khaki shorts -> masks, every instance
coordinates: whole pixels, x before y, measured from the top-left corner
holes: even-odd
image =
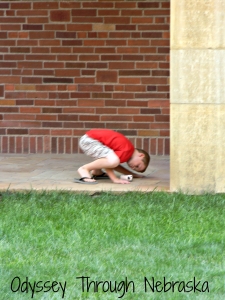
[[[87,135],[85,133],[85,135],[81,137],[79,141],[79,145],[83,152],[87,155],[95,159],[106,157],[111,153],[114,151],[108,147],[104,145],[100,142],[96,140],[91,138]]]

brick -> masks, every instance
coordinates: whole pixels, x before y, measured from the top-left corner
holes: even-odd
[[[114,100],[105,100],[105,107],[111,106],[114,107],[125,107],[126,105],[126,100],[118,100],[112,99]]]
[[[52,137],[51,140],[51,152],[53,153],[57,153],[57,138],[56,137]]]
[[[114,82],[116,83],[118,79],[117,72],[115,71],[97,71],[97,80],[95,81],[100,82]]]
[[[17,23],[21,24],[26,23],[26,19],[22,17],[1,17],[1,23]]]
[[[13,106],[17,103],[16,102],[15,100],[7,100],[3,99],[5,100],[0,100],[0,105],[6,106],[4,105],[9,106]]]
[[[164,39],[162,39],[158,39],[160,40],[151,40],[151,45],[154,46],[168,46],[169,48],[170,44],[170,41],[167,39],[162,40]]]
[[[165,107],[169,107],[170,105],[169,100],[149,100],[148,103],[148,107],[155,107],[153,108],[161,107],[159,108]],[[163,114],[165,114],[164,112]]]
[[[50,127],[57,128],[62,128],[62,122],[43,122],[42,125],[43,127],[52,128]]]
[[[62,136],[70,135],[71,137],[72,133],[72,130],[68,129],[52,129],[51,131],[51,135]]]
[[[120,70],[119,72],[119,76],[150,76],[150,70]]]
[[[165,16],[169,15],[168,16],[170,15],[170,10],[168,9],[161,9],[157,10],[146,10],[144,11],[144,15],[149,15],[154,16],[158,15],[156,16],[163,15],[167,15]]]
[[[131,37],[130,32],[122,31],[118,31],[118,30],[114,32],[109,32],[108,35],[110,39],[129,39]],[[124,25],[125,27],[127,26],[125,25]],[[107,40],[107,37],[106,38]]]
[[[7,132],[8,135],[27,135],[28,133],[28,129],[19,129],[13,128],[15,129],[8,129]]]
[[[0,9],[9,9],[9,3],[0,3]]]
[[[28,30],[32,31],[39,30],[37,31],[43,30],[43,25],[29,24],[23,24],[23,30]]]
[[[91,84],[95,83],[95,78],[81,77],[83,78],[76,78],[74,79],[75,83],[80,84],[78,83],[87,84]]]
[[[15,137],[13,136],[11,137],[9,137],[9,152],[11,153],[15,153]]]
[[[56,32],[56,38],[67,39],[72,39],[77,37],[77,33],[75,32],[67,32],[63,31],[61,32]]]
[[[58,99],[56,100],[61,99],[65,99],[63,100],[68,99],[70,98],[70,94],[67,92],[50,92],[49,94],[49,98],[52,99]]]
[[[97,40],[87,40],[83,42],[83,45],[86,46],[94,46],[92,47],[99,46],[103,46],[105,45],[105,41],[103,40],[99,40],[95,39]],[[81,44],[82,46],[82,41]]]
[[[104,10],[103,9],[99,9],[98,11],[98,15],[101,16],[110,16],[108,15],[113,16],[119,16],[121,12],[120,11],[120,10],[113,9],[109,10],[108,9]]]
[[[82,122],[76,122],[70,121],[68,122],[63,122],[63,128],[72,128],[70,129],[78,128],[82,128],[84,127],[84,123]]]
[[[122,55],[101,55],[101,60],[104,61],[118,61],[122,60]]]
[[[128,129],[149,129],[148,123],[144,122],[146,123],[129,123],[128,125]],[[141,148],[143,147],[138,146]]]
[[[92,25],[90,24],[68,24],[67,27],[67,31],[91,31],[92,29]]]
[[[0,83],[5,83],[3,84],[7,83],[11,83],[18,84],[20,83],[20,78],[16,76],[0,76]]]
[[[104,98],[102,99],[112,98],[112,94],[110,93],[98,93],[94,92],[96,93],[92,93],[92,97],[93,99],[98,98]]]
[[[97,15],[97,10],[95,9],[72,9],[72,16],[74,17],[78,16],[76,17],[84,16],[82,17],[92,16],[92,17]]]
[[[99,100],[85,99],[81,100],[83,99],[78,99],[78,106],[80,107],[84,106],[85,107],[104,107],[105,101],[103,100]]]
[[[153,20],[155,20],[151,17],[133,17],[131,21],[133,22],[131,23],[138,24],[146,24],[144,23],[148,24],[153,23]],[[140,31],[139,27],[138,28]]]
[[[70,10],[54,10],[50,11],[50,21],[55,22],[70,22],[71,17],[70,12]]]
[[[117,108],[96,108],[96,114],[102,115],[105,114],[111,115],[112,114],[117,114]]]
[[[64,138],[62,137],[58,137],[58,153],[60,154],[64,153],[64,143],[65,145]],[[54,135],[53,133],[52,135]]]
[[[87,68],[91,68],[98,69],[107,68],[107,63],[103,62],[105,63],[99,62],[88,62],[87,64]]]
[[[168,94],[166,93],[142,93],[140,94],[135,94],[135,98],[142,98],[157,99],[166,99],[168,98]]]
[[[158,77],[156,76],[163,77],[168,77],[170,72],[168,71],[170,70],[153,70],[152,73],[153,76]]]
[[[29,38],[32,39],[39,39],[37,40],[44,39],[54,39],[55,35],[54,36],[54,32],[50,31],[40,31],[42,32],[38,31],[39,32],[34,31],[30,31],[29,34]]]
[[[82,91],[97,92],[102,92],[103,90],[103,89],[102,85],[98,85],[94,84],[96,85],[87,85],[89,86],[83,85],[78,85],[78,91]]]
[[[98,55],[94,55],[88,54],[90,55],[80,55],[79,57],[80,61],[98,61],[99,60],[99,56]]]
[[[0,75],[11,75],[11,71],[7,69],[0,69]]]
[[[4,85],[0,85],[0,96],[1,98],[4,97]]]
[[[143,114],[161,114],[161,110],[160,109],[148,108],[141,108],[140,113]]]
[[[158,49],[158,53],[168,53],[169,55],[170,52],[170,48],[168,47],[159,47]]]
[[[95,76],[95,70],[82,70],[81,75],[84,76]]]
[[[2,135],[6,135],[6,129],[4,128],[0,128],[0,152],[1,150],[1,137]]]
[[[160,32],[143,32],[142,35],[143,38],[162,38],[162,33]]]
[[[59,3],[55,2],[45,1],[47,2],[34,2],[33,4],[33,8],[34,10],[39,9],[45,9],[49,10],[54,9],[58,9],[59,7]]]
[[[13,113],[14,112],[15,113],[19,112],[19,108],[15,107],[11,107],[3,106],[4,107],[0,107],[0,112],[3,113]]]
[[[80,76],[80,70],[78,69],[56,69],[55,72],[55,76],[58,77],[65,77],[63,76],[71,77],[75,77]]]
[[[135,67],[135,63],[133,62],[109,62],[109,69],[115,69],[117,70],[122,69],[120,70],[126,69],[124,70],[129,69],[134,69]]]
[[[94,49],[91,47],[73,47],[73,53],[94,53]]]
[[[41,69],[42,67],[42,62],[36,61],[19,61],[18,64],[18,68],[27,69]]]
[[[74,92],[72,93],[71,94],[71,98],[79,98],[77,99],[84,98],[90,98],[90,93],[86,92],[81,93],[83,92]]]
[[[63,48],[65,46],[82,46],[83,45],[82,41],[78,40],[63,40],[62,43]],[[71,52],[70,50],[69,52]]]
[[[130,92],[144,92],[146,91],[146,87],[143,85],[126,85],[125,87],[125,91]]]
[[[130,17],[104,17],[105,24],[117,24],[115,25],[122,24],[130,24]]]
[[[27,84],[41,84],[42,82],[42,78],[38,77],[22,77],[22,83]]]
[[[136,27],[135,25],[116,25],[116,30],[121,31],[119,30],[125,31],[123,30],[128,31],[135,31]]]
[[[138,136],[150,136],[148,137],[153,136],[159,136],[159,130],[138,130]]]
[[[48,23],[48,17],[42,17],[38,16],[36,17],[28,17],[27,19],[27,23],[30,24],[43,24]],[[36,14],[39,15],[36,11]]]
[[[153,25],[140,25],[138,26],[138,30],[143,31],[169,31],[170,26],[171,25],[167,24],[158,25],[160,24],[155,24]],[[164,35],[164,32],[163,33]]]
[[[66,68],[79,68],[77,69],[85,68],[85,63],[81,62],[83,63],[79,62],[66,62],[65,67]]]
[[[60,8],[70,8],[68,9],[75,8],[80,8],[81,6],[82,5],[78,2],[60,2]]]
[[[132,8],[136,8],[136,2],[115,2],[115,8],[121,8],[119,9],[124,8],[130,9]]]
[[[95,23],[97,24],[93,24],[92,30],[95,32],[100,31],[114,31],[115,29],[115,25],[113,24],[99,24]]]
[[[54,72],[55,74],[54,70],[34,70],[34,75],[41,76],[54,76]]]
[[[43,78],[43,83],[73,83],[73,79],[71,78],[57,78],[45,77],[47,78]]]
[[[80,117],[79,115],[79,120],[82,121],[91,121],[95,122],[100,121],[100,116],[92,115],[94,116],[81,115]]]
[[[165,129],[163,130],[167,129],[168,131],[169,127],[169,123],[161,123],[163,122],[158,123],[154,122],[155,123],[150,124],[150,128],[153,129]]]
[[[123,60],[134,61],[141,61],[145,58],[141,55],[123,55]]]
[[[60,108],[46,107],[44,108],[42,108],[42,113],[46,113],[50,114],[54,113],[57,114],[62,113],[62,109]]]
[[[127,9],[125,10],[121,10],[121,15],[124,16],[142,16],[142,10],[136,9]]]
[[[0,32],[0,39],[7,39],[7,32]]]
[[[152,77],[146,78],[145,77],[141,78],[142,85],[143,84],[163,84],[163,85],[167,84],[167,80],[166,76],[165,78],[161,78],[157,77],[159,78]]]
[[[126,78],[127,77],[123,78],[119,78],[119,83],[122,84],[140,84],[141,82],[141,78],[139,77],[134,77],[130,78],[132,77]]]

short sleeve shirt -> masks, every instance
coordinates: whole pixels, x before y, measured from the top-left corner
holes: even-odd
[[[93,129],[85,133],[89,136],[89,137],[99,141],[100,142],[114,151],[117,156],[119,157],[120,161],[120,163],[127,162],[131,157],[135,149],[132,143],[123,135],[115,131],[107,129]]]

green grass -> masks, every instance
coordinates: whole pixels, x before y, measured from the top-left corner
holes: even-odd
[[[24,193],[2,193],[0,200],[0,299],[5,300],[37,299],[62,299],[63,291],[47,291],[47,287],[41,290],[41,286],[48,281],[56,281],[66,285],[64,299],[72,300],[87,299],[125,299],[132,300],[167,299],[171,300],[194,299],[200,299],[221,300],[225,298],[225,195],[204,195],[196,196],[171,193],[156,192],[150,193],[127,193],[121,194],[103,193],[92,196],[85,194],[77,194],[66,192],[39,192],[32,191]],[[144,285],[144,276],[151,282],[153,276],[155,281],[163,281],[165,276],[167,282],[176,281],[183,281],[187,282],[194,279],[202,282],[198,288],[202,288],[203,283],[208,284],[209,292],[179,292],[176,287],[174,291],[152,292],[149,286],[145,292]],[[118,292],[104,292],[100,286],[99,291],[94,293],[92,286],[89,292],[82,292],[82,288],[80,276],[89,276],[91,280],[102,281],[111,281],[112,285],[117,281]],[[122,283],[126,278],[134,283],[134,292],[131,284],[123,296]],[[33,295],[30,287],[26,291],[26,279],[32,285],[40,280]],[[14,292],[18,287],[19,280],[14,277],[20,278],[23,292]]]

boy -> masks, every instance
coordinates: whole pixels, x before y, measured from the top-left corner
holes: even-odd
[[[149,164],[150,157],[146,151],[138,149],[135,149],[131,142],[124,136],[121,134],[112,130],[106,129],[92,129],[82,136],[79,142],[80,147],[86,155],[90,156],[95,159],[93,162],[83,165],[77,170],[81,177],[82,178],[73,180],[78,183],[95,184],[97,183],[94,178],[103,177],[103,173],[102,169],[104,169],[108,176],[114,183],[125,184],[131,183],[127,180],[121,179],[115,175],[114,170],[126,175],[130,174],[137,178],[144,177],[137,174],[131,172],[124,168],[120,163],[127,162],[128,166],[135,171],[140,172],[144,172]]]

